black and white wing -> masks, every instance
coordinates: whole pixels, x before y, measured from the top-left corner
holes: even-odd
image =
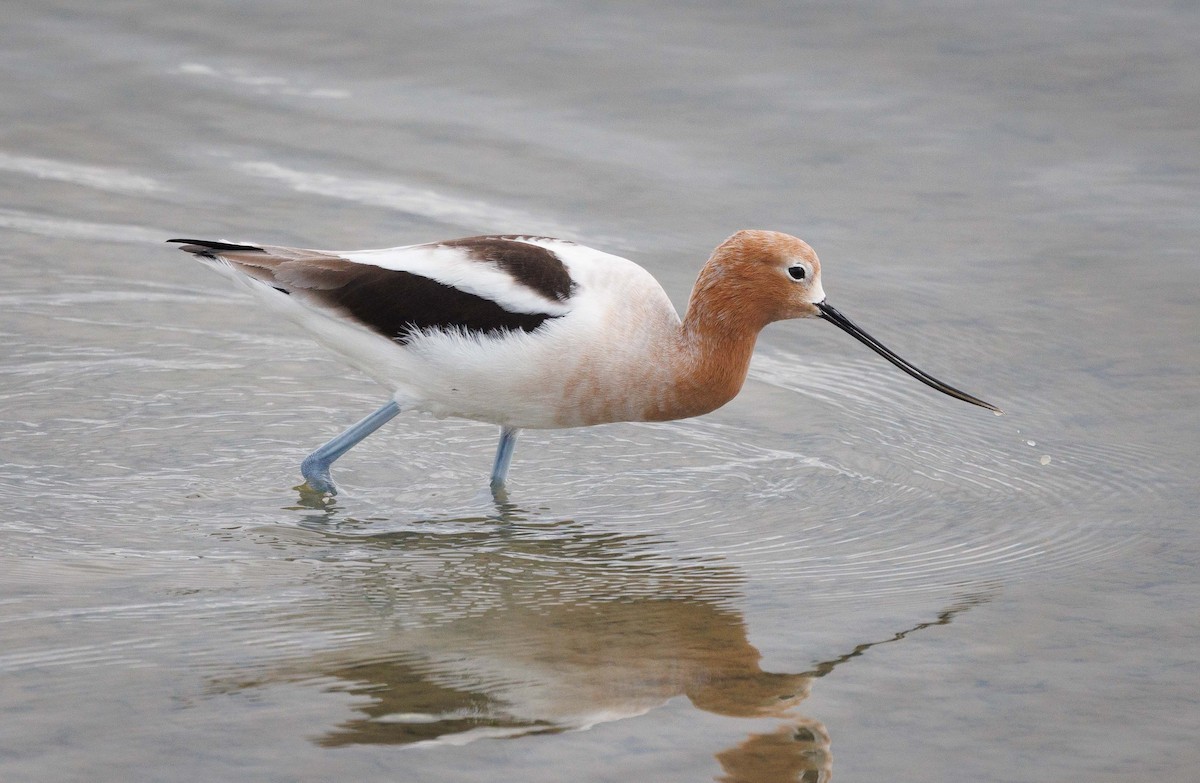
[[[189,239],[169,239],[212,266],[223,266],[304,302],[311,307],[348,318],[402,345],[414,334],[434,329],[486,334],[519,330],[531,333],[548,320],[568,314],[577,285],[557,250],[579,247],[568,242],[537,237],[485,236],[378,250],[339,252]]]

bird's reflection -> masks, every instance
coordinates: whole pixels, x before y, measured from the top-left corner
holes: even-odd
[[[875,645],[895,641],[920,628],[945,623],[979,599],[962,601],[929,621],[859,645],[840,656],[798,673],[763,672],[759,653],[748,641],[746,623],[735,605],[741,579],[722,563],[672,561],[665,543],[648,536],[598,532],[576,522],[530,524],[512,507],[500,509],[501,517],[448,528],[444,519],[433,533],[419,528],[371,536],[351,521],[332,526],[321,536],[326,545],[353,540],[357,553],[353,570],[334,571],[325,588],[339,607],[368,598],[374,615],[370,635],[309,659],[288,661],[225,686],[241,689],[282,681],[314,681],[357,698],[354,715],[313,740],[326,747],[366,744],[463,744],[485,738],[507,738],[585,729],[598,724],[643,715],[682,695],[698,708],[722,716],[778,719],[777,730],[750,735],[738,745],[715,753],[727,782],[827,781],[831,775],[830,738],[821,722],[795,714],[816,680]]]

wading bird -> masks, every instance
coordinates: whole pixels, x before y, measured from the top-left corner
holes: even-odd
[[[414,410],[493,423],[500,426],[500,440],[490,477],[493,490],[504,486],[518,431],[524,428],[570,428],[616,422],[673,420],[709,413],[734,398],[743,385],[758,333],[768,324],[785,319],[819,317],[839,327],[918,380],[943,393],[999,413],[998,408],[925,374],[877,341],[826,302],[818,257],[806,242],[781,232],[740,230],[716,248],[700,272],[682,320],[657,280],[634,262],[565,240],[525,235],[482,236],[384,249],[342,252],[188,239],[169,240],[215,269],[250,287],[268,306],[297,322],[337,355],[392,391],[391,401],[309,455],[301,465],[308,487],[322,493],[337,493],[329,471],[333,462],[401,411]]]

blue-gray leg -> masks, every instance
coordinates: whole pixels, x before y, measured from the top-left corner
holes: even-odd
[[[516,441],[520,428],[502,427],[498,446],[491,476],[491,487],[495,490],[504,486]]]
[[[330,476],[330,467],[334,461],[401,412],[401,407],[393,400],[383,406],[313,452],[302,462],[301,471],[309,487],[317,492],[336,494],[337,490]]]

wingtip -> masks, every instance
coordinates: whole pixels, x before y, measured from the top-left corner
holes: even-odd
[[[180,245],[179,250],[197,255],[214,256],[222,252],[266,252],[262,247],[255,245],[222,241],[178,238],[165,240],[165,243],[176,243]]]

